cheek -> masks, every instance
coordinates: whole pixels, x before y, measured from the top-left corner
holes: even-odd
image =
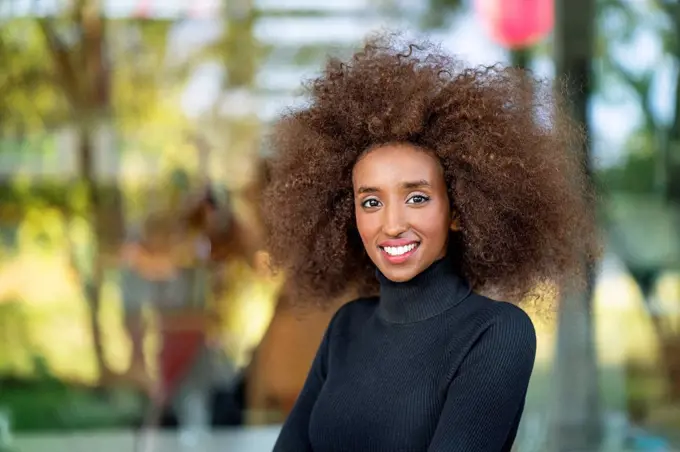
[[[370,242],[377,232],[380,226],[376,219],[378,215],[371,215],[367,214],[360,209],[355,209],[356,224],[359,234],[361,238],[364,243]]]
[[[424,212],[415,219],[417,226],[415,227],[428,237],[433,240],[445,240],[448,236],[450,224],[450,216],[446,210],[439,207],[438,208],[426,209],[428,212]]]

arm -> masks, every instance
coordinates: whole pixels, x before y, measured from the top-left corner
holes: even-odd
[[[284,424],[272,452],[298,452],[313,451],[308,437],[310,415],[325,381],[327,373],[327,356],[332,325],[337,316],[337,312],[325,332],[304,384],[303,388],[298,396],[294,405]]]
[[[436,430],[428,452],[500,452],[513,441],[516,433],[512,426],[522,414],[527,388],[533,368],[536,350],[535,330],[529,318],[521,309],[508,305],[497,319],[480,337],[467,354],[453,378],[448,389],[447,397]]]

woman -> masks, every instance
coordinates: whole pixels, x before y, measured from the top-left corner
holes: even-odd
[[[403,46],[390,36],[374,38],[347,62],[330,59],[323,74],[309,84],[307,107],[286,114],[273,133],[275,156],[263,202],[269,232],[272,262],[296,278],[301,299],[326,299],[343,292],[351,282],[365,296],[340,308],[330,323],[303,388],[274,448],[276,452],[324,451],[510,451],[516,435],[535,358],[535,332],[530,318],[513,303],[547,288],[583,280],[583,262],[591,259],[595,236],[590,190],[577,152],[583,138],[546,87],[520,71],[498,67],[467,69],[429,44]],[[506,302],[489,299],[480,293],[496,293]]]

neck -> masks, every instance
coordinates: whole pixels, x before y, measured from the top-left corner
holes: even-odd
[[[377,275],[380,285],[380,304],[378,310],[380,317],[392,323],[410,323],[422,321],[436,316],[462,302],[471,292],[471,288],[462,278],[457,275],[448,259],[444,258],[435,262],[422,272],[407,282],[392,282],[378,270]]]

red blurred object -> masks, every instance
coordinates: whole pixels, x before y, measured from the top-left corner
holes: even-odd
[[[181,2],[179,8],[166,0],[137,0],[133,7],[132,16],[138,19],[149,19],[168,18],[169,15],[177,15],[182,18],[203,19],[216,17],[220,14],[221,0],[194,0]]]
[[[162,335],[163,344],[161,349],[160,358],[160,373],[163,388],[166,396],[171,397],[179,383],[191,367],[199,354],[201,347],[205,342],[206,336],[203,331],[194,329],[183,330],[164,331]]]
[[[153,7],[152,0],[139,0],[136,5],[135,12],[134,10],[133,16],[137,18],[144,19],[148,19],[152,12]]]
[[[554,26],[554,0],[474,0],[474,8],[491,38],[505,48],[516,49],[527,47],[537,43],[551,33]]]

